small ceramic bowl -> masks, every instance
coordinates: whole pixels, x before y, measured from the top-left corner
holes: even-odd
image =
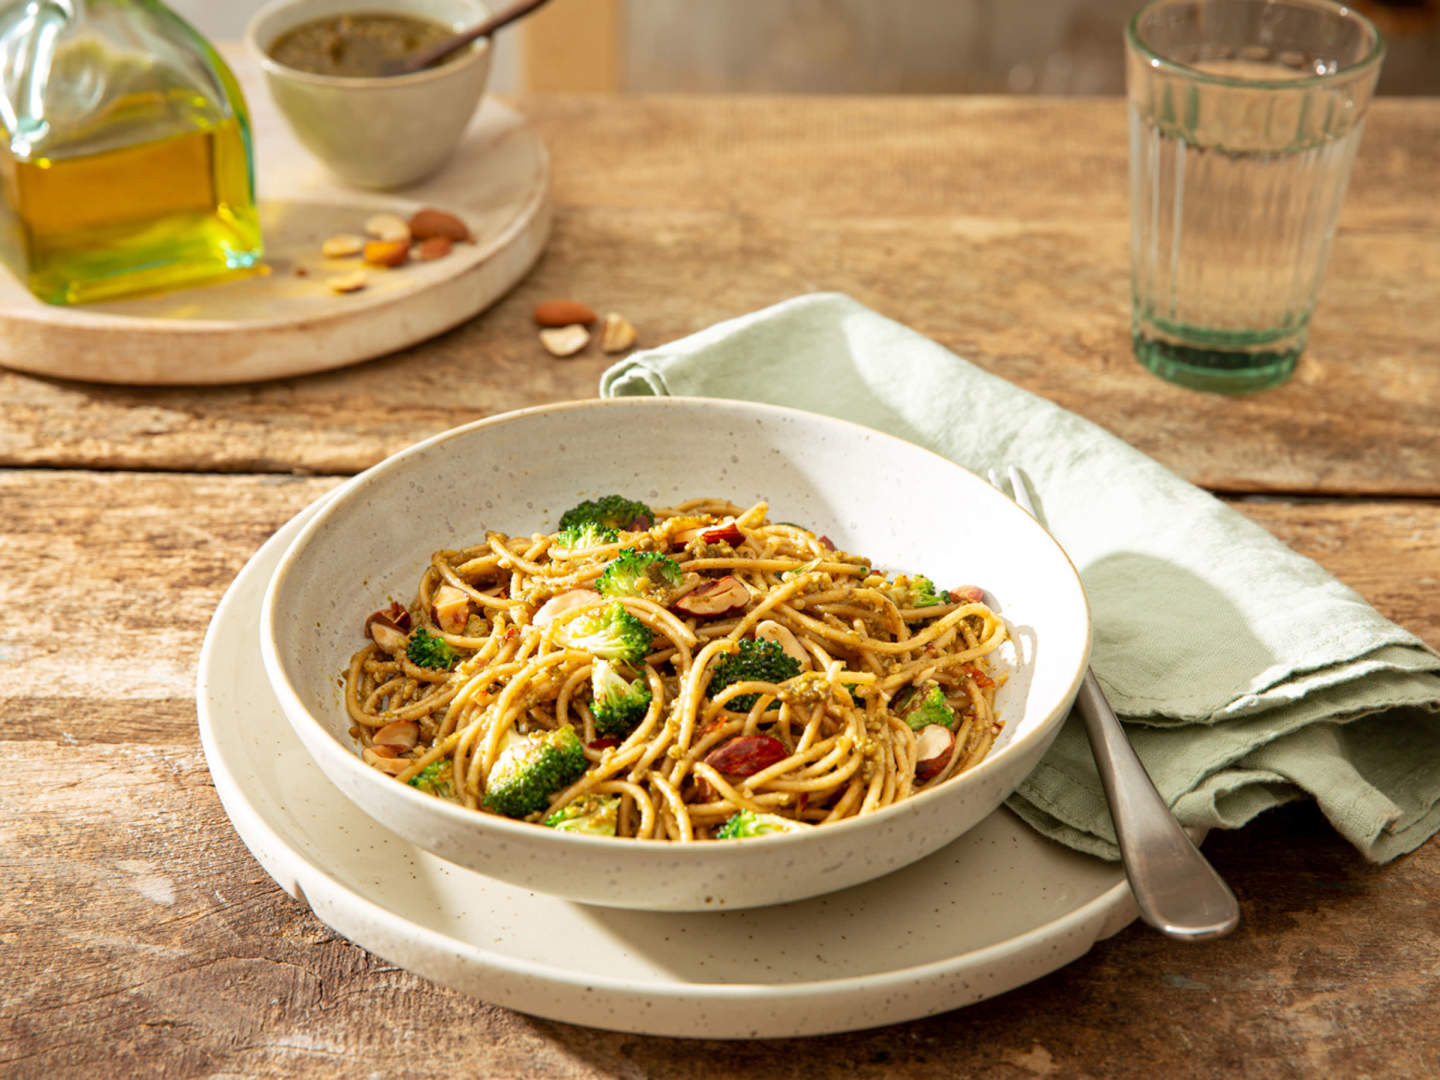
[[[371,827],[363,815],[437,855],[485,875],[540,891],[605,906],[666,910],[741,908],[799,899],[872,879],[933,852],[981,821],[1009,795],[1051,744],[1076,694],[1090,650],[1089,610],[1077,573],[1060,547],[1031,517],[976,476],[925,449],[863,427],[808,413],[751,403],[683,398],[633,398],[563,404],[505,414],[434,437],[388,459],[345,485],[294,540],[271,580],[261,614],[261,647],[268,678],[282,709],[321,771],[358,805],[356,829]],[[746,505],[767,499],[772,520],[804,522],[881,568],[925,573],[942,585],[979,584],[993,597],[1011,632],[1003,662],[1010,675],[996,698],[1004,730],[987,759],[937,788],[873,813],[797,833],[688,844],[571,834],[468,809],[421,794],[362,763],[349,730],[340,676],[363,639],[365,616],[393,598],[409,601],[433,550],[467,544],[490,528],[514,534],[552,530],[562,512],[579,501],[615,491],[661,506],[704,494]]]
[[[405,14],[429,19],[460,30],[480,23],[490,12],[480,0],[271,0],[250,21],[245,37],[247,47],[263,70],[270,93],[299,141],[343,180],[361,188],[394,189],[414,183],[437,171],[451,156],[482,97],[492,62],[489,40],[477,41],[457,58],[416,74],[392,77],[345,78],[312,74],[279,64],[266,51],[286,32],[310,20],[351,12]]]

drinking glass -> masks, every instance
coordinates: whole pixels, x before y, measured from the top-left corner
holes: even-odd
[[[1137,360],[1173,383],[1210,391],[1249,391],[1277,385],[1289,377],[1304,346],[1336,222],[1385,47],[1367,19],[1331,0],[1154,0],[1133,16],[1126,33],[1130,142],[1132,280],[1132,341]]]

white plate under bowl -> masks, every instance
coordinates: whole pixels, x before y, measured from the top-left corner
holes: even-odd
[[[1134,904],[1120,868],[1070,851],[1035,834],[1004,809],[931,856],[871,883],[803,902],[739,912],[666,915],[590,907],[510,886],[446,862],[374,824],[316,771],[261,674],[257,630],[261,600],[274,566],[313,508],[283,527],[245,566],[221,602],[205,638],[196,684],[201,741],[220,799],[241,838],[269,875],[333,929],[373,953],[433,981],[493,1003],[555,1020],[644,1034],[720,1038],[782,1037],[855,1030],[933,1015],[1004,992],[1066,965],[1135,918]]]
[[[563,403],[499,415],[434,437],[402,451],[357,477],[302,530],[274,573],[261,613],[261,652],[272,689],[298,735],[326,776],[378,822],[437,855],[504,881],[590,903],[650,910],[715,910],[793,901],[870,880],[927,855],[988,816],[1036,765],[1063,723],[1085,668],[1090,646],[1089,610],[1078,575],[1064,552],[1034,519],[984,481],[944,458],[901,439],[831,417],[748,402],[673,397]],[[1016,655],[995,702],[1004,727],[986,759],[945,783],[889,807],[814,829],[722,843],[679,844],[563,833],[429,797],[364,764],[357,755],[339,676],[361,643],[364,618],[393,598],[409,602],[433,550],[474,544],[489,528],[520,535],[552,530],[563,511],[580,500],[614,490],[662,507],[696,495],[727,497],[742,505],[767,499],[772,519],[812,525],[846,551],[864,554],[886,569],[926,573],[944,587],[978,583],[999,600]]]

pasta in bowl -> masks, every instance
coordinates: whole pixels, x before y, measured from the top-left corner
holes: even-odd
[[[354,654],[346,670],[346,707],[367,764],[437,798],[565,831],[680,842],[747,837],[834,823],[894,804],[982,761],[1004,723],[992,707],[997,680],[989,666],[1007,631],[975,585],[940,591],[925,575],[887,574],[802,525],[770,522],[764,502],[744,508],[721,499],[697,498],[660,510],[613,493],[567,510],[556,532],[517,537],[490,531],[479,544],[434,552],[409,606],[393,601],[364,620],[369,643]]]
[[[320,769],[376,821],[444,858],[490,876],[595,904],[668,910],[744,907],[807,897],[870,879],[930,853],[992,812],[1047,748],[1072,700],[1089,653],[1088,609],[1074,567],[1034,520],[974,476],[929,452],[864,428],[792,410],[735,402],[633,399],[547,407],[490,419],[414,446],[345,485],[297,538],[273,578],[262,615],[262,653],[279,702]],[[634,463],[635,432],[676,432],[685,442]]]

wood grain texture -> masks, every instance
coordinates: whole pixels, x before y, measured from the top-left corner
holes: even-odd
[[[981,1075],[1005,1078],[1419,1076],[1440,1073],[1440,1030],[1434,1026],[1433,913],[1440,902],[1440,845],[1432,843],[1384,868],[1368,865],[1307,807],[1279,810],[1239,833],[1211,837],[1205,848],[1242,900],[1243,922],[1235,937],[1187,948],[1133,926],[1062,971],[989,1002],[922,1021],[821,1039],[729,1043],[635,1037],[529,1018],[437,988],[348,944],[272,883],[241,844],[220,807],[198,746],[191,684],[202,635],[224,588],[265,537],[339,479],[19,470],[0,473],[0,654],[5,661],[0,707],[0,805],[8,824],[0,840],[0,1075],[20,1077],[457,1077],[572,1080],[615,1077],[912,1079]],[[1237,507],[1357,588],[1383,612],[1440,645],[1440,614],[1431,600],[1440,570],[1440,501],[1359,502],[1250,499]]]
[[[1222,492],[1440,495],[1440,224],[1433,215],[1431,178],[1440,171],[1440,100],[1378,101],[1369,120],[1306,357],[1289,385],[1245,398],[1214,397],[1170,386],[1139,368],[1129,353],[1125,120],[1120,101],[977,98],[630,98],[545,96],[519,102],[553,153],[557,217],[550,247],[538,267],[498,306],[428,344],[340,372],[229,389],[126,390],[0,373],[8,410],[0,435],[0,463],[70,467],[349,473],[418,438],[492,412],[558,399],[592,396],[607,359],[594,351],[560,362],[540,350],[528,317],[535,301],[560,294],[627,314],[650,346],[805,291],[836,288],[925,333],[986,368],[1084,414],[1192,480]]]

